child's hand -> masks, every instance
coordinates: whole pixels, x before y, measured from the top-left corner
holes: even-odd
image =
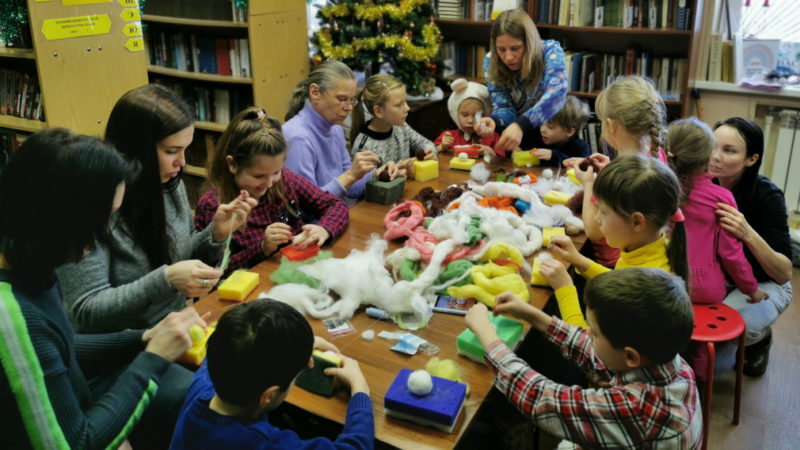
[[[324,351],[331,351],[336,353],[340,353],[340,350],[333,344],[323,338],[315,335],[314,340],[313,349]]]
[[[292,237],[292,228],[287,224],[280,222],[274,222],[265,229],[263,242],[262,244],[262,248],[266,254],[270,254],[276,250],[278,246],[289,242]]]
[[[575,264],[581,256],[570,238],[566,236],[552,236],[548,248],[551,252],[562,259],[572,264]]]
[[[340,354],[339,356],[342,358],[343,364],[341,368],[333,368],[333,367],[325,369],[324,373],[329,376],[333,376],[350,386],[352,396],[359,392],[363,392],[369,395],[370,393],[368,384],[363,374],[357,361],[349,357]]]
[[[533,155],[542,160],[550,160],[552,156],[552,150],[548,149],[537,149],[537,150],[533,152]]]
[[[411,158],[404,160],[397,163],[398,170],[404,170],[408,179],[413,178],[415,172],[414,163],[416,160],[416,158]]]
[[[566,267],[560,262],[551,258],[552,259],[547,259],[541,262],[540,271],[541,275],[545,278],[550,286],[555,290],[559,289],[566,286],[573,285],[572,280],[567,272]]]
[[[454,142],[454,139],[450,132],[445,132],[440,145],[441,145],[441,149],[442,151],[446,151],[450,150]]]
[[[477,303],[476,305],[470,308],[465,318],[466,326],[477,335],[480,330],[486,329],[486,327],[493,328],[488,315],[488,310],[485,304],[481,303]]]
[[[433,148],[429,148],[425,150],[425,155],[424,160],[431,160],[435,158],[434,152]]]
[[[480,124],[478,124],[474,127],[478,135],[483,137],[490,136],[495,132],[496,126],[494,120],[490,117],[483,117],[480,122]]]
[[[318,225],[312,224],[307,224],[302,226],[303,232],[294,237],[293,241],[293,245],[303,248],[307,247],[309,245],[314,244],[321,247],[330,237],[330,233],[324,228]]]
[[[585,158],[581,157],[572,157],[566,159],[562,161],[562,165],[566,168],[568,169],[573,168],[577,168],[583,162]]]
[[[581,170],[579,166],[575,165],[574,170],[575,176],[581,184],[583,186],[587,186],[593,183],[595,178],[594,170],[591,165],[585,170]]]
[[[509,291],[500,294],[495,297],[495,304],[493,310],[495,314],[505,313],[520,318],[525,318],[529,311],[534,308],[530,304]]]
[[[610,163],[610,159],[605,155],[598,153],[588,156],[595,164],[595,165],[599,171],[606,167]]]
[[[217,209],[213,220],[211,224],[212,229],[213,241],[220,242],[225,241],[229,234],[243,226],[252,208],[257,206],[258,200],[250,197],[248,191],[242,190],[239,196],[229,203],[220,205]]]

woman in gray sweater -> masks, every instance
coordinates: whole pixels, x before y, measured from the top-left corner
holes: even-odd
[[[185,162],[184,153],[192,141],[194,132],[193,115],[187,104],[171,91],[159,85],[147,85],[128,91],[115,105],[110,115],[106,130],[106,138],[130,161],[137,161],[141,166],[140,175],[131,183],[120,210],[112,216],[110,235],[94,247],[80,262],[64,265],[58,271],[66,307],[77,330],[83,332],[104,332],[150,327],[169,313],[184,308],[187,298],[206,295],[222,275],[223,271],[212,267],[229,233],[243,225],[256,200],[240,196],[228,204],[220,206],[212,223],[204,231],[194,232],[192,215],[180,174]]]

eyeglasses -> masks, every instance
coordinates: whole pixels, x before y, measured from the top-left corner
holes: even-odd
[[[335,96],[334,98],[339,102],[341,107],[345,109],[348,105],[349,106],[354,108],[358,103],[358,100],[354,98],[350,98],[342,96]]]

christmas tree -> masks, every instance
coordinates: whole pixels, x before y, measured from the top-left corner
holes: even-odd
[[[391,66],[391,73],[405,84],[410,95],[429,95],[434,89],[435,75],[441,72],[442,66],[438,53],[442,35],[434,22],[434,10],[429,0],[404,0],[399,3],[381,0],[340,0],[336,2],[332,0],[329,5],[319,10],[317,16],[322,27],[310,38],[317,49],[312,61],[317,64],[326,59],[340,60],[356,71],[364,71],[369,75],[379,73],[381,66],[387,63]]]

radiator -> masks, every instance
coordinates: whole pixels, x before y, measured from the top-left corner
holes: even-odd
[[[767,176],[784,192],[788,213],[800,211],[800,110],[784,109],[773,113],[776,122],[779,122],[778,136],[773,149],[767,149],[774,151],[774,161],[772,167],[772,173]]]

